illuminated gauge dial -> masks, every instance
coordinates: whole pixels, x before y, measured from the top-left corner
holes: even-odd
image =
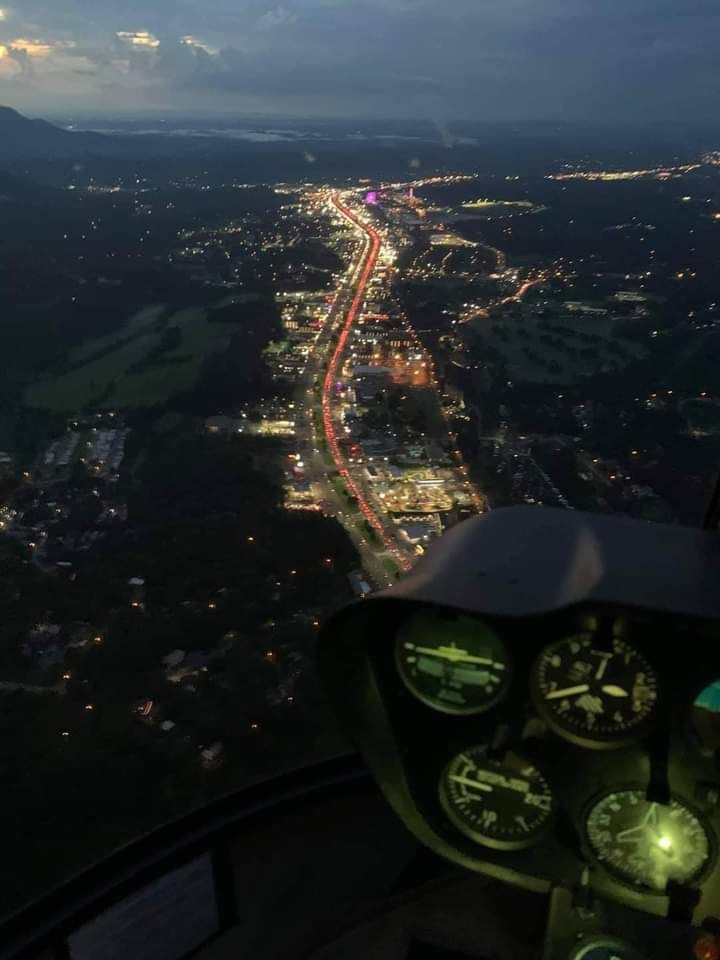
[[[530,682],[533,701],[540,715],[556,733],[581,746],[608,749],[622,746],[636,739],[643,734],[653,717],[658,697],[658,680],[652,668],[638,651],[618,638],[614,638],[606,650],[596,645],[592,635],[576,635],[553,643],[544,649],[532,668]]]
[[[626,789],[609,793],[594,803],[587,816],[586,827],[587,838],[594,855],[609,871],[628,884],[664,892],[668,881],[689,882],[699,875],[709,860],[711,843],[709,835],[700,819],[682,802],[673,798],[668,806],[649,802],[642,789]]]
[[[577,945],[567,960],[644,960],[640,953],[631,945],[612,937],[593,937]]]
[[[421,701],[437,710],[453,714],[472,714],[487,710],[505,696],[510,680],[510,661],[504,645],[497,635],[483,622],[466,617],[452,617],[431,613],[420,613],[410,618],[401,628],[396,639],[395,652],[397,669],[405,685]]]
[[[485,747],[473,747],[459,754],[450,762],[443,773],[439,788],[440,800],[446,814],[456,828],[479,844],[496,849],[513,850],[531,846],[541,838],[551,823],[554,805],[552,792],[547,782],[537,768],[517,754],[508,752],[502,762],[487,759]]]

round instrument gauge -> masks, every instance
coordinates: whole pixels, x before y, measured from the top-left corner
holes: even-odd
[[[633,946],[615,938],[599,936],[584,940],[574,948],[568,960],[645,960],[642,956]]]
[[[530,677],[531,695],[538,713],[555,732],[566,739],[581,746],[599,749],[609,749],[621,747],[639,738],[646,730],[653,718],[658,698],[658,680],[652,668],[639,651],[615,636],[607,649],[594,645],[593,635],[582,634],[565,638],[549,645],[543,650],[533,666]]]
[[[395,658],[398,671],[405,685],[420,701],[437,710],[452,714],[471,714],[486,711],[502,699],[507,691],[511,677],[510,660],[505,646],[493,630],[481,621],[466,617],[452,617],[424,611],[413,616],[398,630],[395,646]]]
[[[455,827],[477,843],[494,849],[507,850],[523,849],[536,843],[544,834],[552,821],[554,802],[550,786],[535,766],[517,754],[508,752],[502,762],[487,759],[485,747],[473,747],[457,755],[448,765],[442,775],[439,787],[440,800],[446,814]]]
[[[644,790],[628,788],[609,792],[594,803],[587,814],[586,827],[587,839],[595,856],[609,871],[628,884],[657,891],[664,891],[669,881],[688,882],[696,878],[708,864],[711,851],[711,836],[701,820],[684,802],[673,798],[668,806],[648,801]]]

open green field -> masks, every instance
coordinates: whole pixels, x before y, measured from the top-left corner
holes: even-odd
[[[165,304],[154,304],[143,308],[135,314],[120,328],[102,337],[94,338],[83,343],[70,352],[69,361],[72,366],[83,364],[100,354],[119,347],[125,342],[143,332],[149,331],[161,318],[165,309]]]
[[[468,209],[489,214],[495,214],[501,212],[507,213],[525,209],[532,209],[533,205],[530,201],[508,201],[488,199],[477,199],[479,200],[465,202],[461,205],[464,209]]]
[[[501,354],[507,365],[509,374],[515,381],[570,384],[589,376],[621,370],[631,362],[647,355],[642,344],[615,336],[614,331],[615,318],[583,314],[563,314],[551,318],[550,323],[532,317],[478,318],[472,321],[473,333],[480,345],[484,344]]]
[[[52,378],[32,384],[25,390],[26,405],[61,412],[70,412],[89,408],[147,406],[154,405],[191,386],[200,373],[205,356],[225,350],[239,323],[209,323],[207,309],[200,307],[186,308],[163,318],[164,305],[152,305],[138,312],[120,330],[80,346],[70,355],[67,370]],[[176,328],[180,339],[178,344],[169,349],[162,349],[171,328]],[[140,364],[143,369],[132,369]]]
[[[456,215],[456,219],[500,219],[520,215],[535,214],[543,212],[549,208],[527,201],[516,201],[485,199],[481,198],[473,201],[464,202],[460,206],[461,213]]]

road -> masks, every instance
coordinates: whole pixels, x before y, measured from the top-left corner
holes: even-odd
[[[336,289],[334,299],[314,346],[306,371],[299,385],[298,403],[302,412],[297,424],[296,437],[306,465],[306,475],[319,493],[325,511],[342,523],[357,551],[368,580],[378,587],[390,585],[392,580],[385,563],[389,555],[382,542],[376,546],[358,526],[356,514],[352,512],[346,499],[340,495],[330,479],[330,467],[320,449],[322,437],[327,440],[323,416],[320,417],[320,428],[316,429],[315,413],[318,405],[322,414],[323,391],[330,363],[335,355],[338,335],[352,326],[347,324],[347,318],[357,294],[357,290],[371,250],[371,242],[369,234],[356,228],[361,235],[361,244],[357,256],[346,277]],[[337,353],[335,370],[341,362]],[[333,457],[333,467],[341,471]],[[317,384],[323,384],[317,397]],[[362,301],[362,294],[355,312]]]
[[[368,282],[376,265],[381,246],[381,240],[374,228],[360,220],[352,210],[344,205],[337,194],[333,198],[333,204],[342,216],[367,236],[356,277],[351,303],[345,314],[333,352],[327,367],[322,389],[322,414],[324,433],[332,459],[350,495],[356,499],[358,508],[386,550],[401,569],[407,571],[411,566],[410,562],[387,531],[383,522],[350,473],[346,460],[339,443],[333,413],[333,388],[341,368],[342,360],[352,328],[363,302]]]
[[[305,462],[306,474],[316,487],[326,512],[336,517],[343,525],[359,553],[363,567],[369,579],[378,587],[392,582],[388,567],[406,571],[411,569],[415,555],[398,541],[396,528],[365,483],[361,467],[351,464],[346,457],[342,440],[345,434],[340,404],[336,402],[336,385],[342,378],[344,359],[355,323],[362,311],[368,285],[381,254],[382,239],[372,225],[362,220],[336,193],[331,199],[336,210],[362,239],[354,262],[338,288],[324,324],[316,340],[312,354],[300,386],[300,406],[304,413],[299,419],[297,437]],[[483,510],[483,502],[474,492],[454,436],[448,426],[448,447],[456,461],[458,482],[465,487],[477,509]],[[352,503],[336,488],[338,476]],[[371,532],[364,531],[360,518]],[[416,348],[423,350],[419,340]]]
[[[528,280],[522,283],[518,289],[511,295],[499,301],[503,304],[522,299],[528,291],[541,282],[540,280],[536,279],[532,280]]]

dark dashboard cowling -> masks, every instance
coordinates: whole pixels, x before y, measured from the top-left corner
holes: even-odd
[[[478,613],[516,617],[559,610],[584,601],[595,601],[717,620],[720,616],[720,536],[691,528],[642,522],[621,517],[539,507],[511,507],[492,511],[451,528],[400,582],[376,596],[380,598],[406,598],[454,606]]]
[[[391,805],[416,836],[435,852],[460,865],[535,892],[585,887],[594,895],[640,911],[697,925],[720,916],[720,865],[718,857],[720,778],[716,756],[720,741],[707,745],[693,723],[693,704],[700,691],[720,678],[720,538],[711,533],[567,511],[523,507],[495,511],[451,529],[400,583],[337,614],[325,627],[320,638],[320,670],[331,697]],[[551,643],[578,636],[594,636],[615,670],[635,656],[634,677],[648,665],[658,686],[647,721],[618,742],[588,745],[548,723],[533,692],[539,659]],[[471,619],[502,640],[511,659],[512,679],[502,699],[475,713],[453,715],[416,696],[399,674],[396,645],[410,617]],[[483,774],[487,779],[509,753],[519,754],[549,782],[554,800],[551,827],[526,849],[498,849],[475,840],[449,817],[439,787],[449,762],[479,748],[486,761]],[[669,845],[668,823],[687,847],[688,877],[655,887],[629,879],[625,853],[618,865],[599,842],[607,818],[616,818],[625,841],[658,823],[658,845]],[[604,689],[619,697],[628,695],[610,675]],[[635,825],[633,807],[642,813]]]

